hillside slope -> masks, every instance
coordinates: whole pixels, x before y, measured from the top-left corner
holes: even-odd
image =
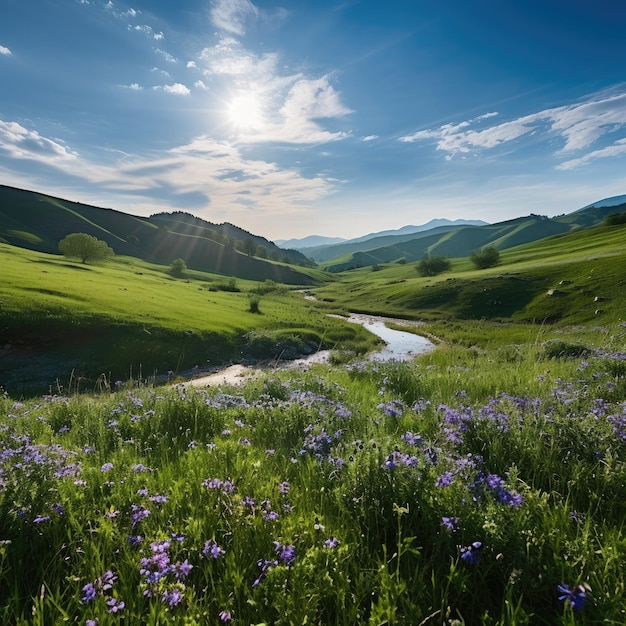
[[[314,282],[309,274],[282,264],[286,262],[306,266],[308,259],[298,252],[282,250],[264,238],[253,235],[231,224],[217,225],[184,213],[164,213],[145,218],[129,215],[119,211],[87,205],[10,187],[0,186],[0,241],[39,252],[58,253],[58,242],[70,233],[84,232],[104,241],[118,254],[136,257],[144,260],[168,265],[176,258],[183,258],[189,268],[255,280],[269,279],[287,284],[308,285]],[[244,248],[247,239],[253,241],[256,252],[251,256],[236,248]],[[270,258],[283,263],[270,262]]]
[[[463,226],[455,228],[441,228],[411,236],[375,239],[365,243],[334,247],[335,250],[343,249],[343,256],[332,259],[324,266],[327,271],[339,272],[402,259],[407,262],[417,261],[426,256],[438,255],[453,258],[466,257],[487,246],[493,246],[500,250],[505,250],[519,245],[539,241],[549,237],[595,226],[602,223],[609,214],[626,211],[626,204],[619,205],[593,205],[570,214],[553,218],[536,215],[531,215],[484,226]]]

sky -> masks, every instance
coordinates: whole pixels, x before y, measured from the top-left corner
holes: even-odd
[[[141,216],[180,209],[215,223],[229,222],[272,241],[316,235],[350,238],[440,218],[496,222],[533,213],[550,216],[571,212],[598,200],[626,192],[626,1],[617,0],[265,0],[0,0],[0,183]]]

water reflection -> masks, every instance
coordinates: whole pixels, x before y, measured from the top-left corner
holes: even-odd
[[[378,316],[358,314],[350,314],[346,321],[360,324],[368,330],[382,339],[386,345],[382,350],[369,355],[370,359],[376,361],[403,361],[410,360],[419,355],[434,349],[435,345],[425,337],[408,332],[388,328],[385,322],[395,321],[388,318]]]

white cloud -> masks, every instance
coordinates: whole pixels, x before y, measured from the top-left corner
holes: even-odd
[[[213,25],[220,29],[233,34],[241,36],[245,34],[245,25],[250,19],[258,16],[258,9],[248,0],[214,0],[210,10],[210,17]]]
[[[361,141],[365,142],[369,142],[377,139],[380,137],[377,135],[369,135],[361,138]]]
[[[154,89],[161,89],[167,93],[177,95],[186,96],[191,93],[190,89],[186,86],[180,83],[175,83],[171,85],[159,86],[155,86]]]
[[[247,50],[234,37],[222,37],[215,46],[203,49],[198,56],[203,72],[210,75],[224,75],[251,79],[257,77],[262,80],[271,78],[276,74],[278,56],[274,53],[267,53],[259,57],[252,52]]]
[[[167,71],[157,67],[153,67],[150,71],[153,73],[155,73],[159,74],[164,77],[168,78],[172,75]]]
[[[155,52],[160,55],[164,58],[166,62],[173,63],[177,63],[178,61],[175,57],[168,53],[167,51],[160,49],[156,48]]]
[[[256,219],[298,213],[311,203],[333,193],[337,188],[337,182],[319,175],[305,178],[296,168],[281,168],[278,164],[244,157],[238,147],[201,135],[185,145],[178,146],[154,158],[124,153],[114,162],[107,163],[102,157],[93,160],[81,156],[56,140],[47,139],[15,122],[0,122],[0,154],[7,151],[11,157],[19,159],[32,159],[52,167],[59,173],[54,175],[60,189],[63,174],[71,178],[73,187],[82,184],[89,189],[90,202],[96,202],[98,196],[105,198],[110,206],[112,197],[128,211],[140,206],[145,213],[162,210],[165,205],[180,208],[180,198],[191,196],[200,199],[194,206],[194,212],[199,215],[205,210],[211,210],[211,218],[237,222],[239,213],[249,214],[252,209]],[[13,162],[14,174],[3,168],[12,179],[18,179],[21,169]]]
[[[0,45],[0,55],[11,56],[12,54],[11,50],[8,48],[4,46]]]
[[[124,86],[125,88],[136,91],[139,91],[143,89],[143,87],[137,83],[131,83],[133,84],[125,85]]]
[[[585,164],[593,160],[604,158],[626,155],[626,138],[623,138],[606,147],[590,152],[579,158],[567,161],[557,166],[557,169],[562,170],[569,170]]]
[[[10,157],[18,159],[29,159],[37,161],[58,163],[75,161],[77,157],[77,153],[71,151],[65,146],[57,141],[43,137],[36,131],[30,130],[16,122],[5,122],[0,119],[0,150],[7,152]]]
[[[201,80],[199,80],[194,83],[194,87],[201,90],[205,91],[209,89],[208,88],[205,83]]]
[[[340,96],[331,83],[334,76],[328,75],[318,78],[309,78],[300,73],[287,73],[279,68],[279,56],[273,52],[257,55],[244,47],[234,37],[222,37],[215,46],[203,49],[198,58],[198,67],[206,76],[218,76],[226,82],[230,81],[233,101],[244,96],[257,102],[259,123],[254,124],[252,129],[248,128],[246,133],[241,132],[237,139],[246,142],[320,143],[342,139],[349,135],[345,132],[328,132],[321,127],[320,120],[343,117],[352,111],[342,103]]]
[[[557,151],[556,155],[587,149],[595,142],[604,136],[626,128],[626,87],[622,85],[615,88],[592,94],[583,100],[572,104],[544,110],[485,128],[474,128],[477,124],[496,115],[491,113],[456,124],[447,124],[435,129],[427,129],[399,138],[403,142],[413,142],[435,140],[438,149],[447,153],[448,157],[486,149],[490,149],[526,136],[535,135],[550,141],[556,136],[563,141],[562,147]],[[573,160],[568,163],[582,163],[594,157]]]

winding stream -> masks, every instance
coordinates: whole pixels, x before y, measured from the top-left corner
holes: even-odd
[[[408,332],[389,328],[386,323],[393,322],[397,324],[418,325],[418,323],[372,315],[358,314],[351,314],[346,320],[351,323],[361,324],[369,331],[381,338],[386,343],[382,349],[367,356],[369,360],[380,362],[391,361],[406,361],[435,348],[434,344],[425,337]],[[262,373],[263,369],[239,365],[233,365],[208,375],[193,379],[182,384],[197,387],[224,384],[240,384],[250,377]],[[292,368],[307,367],[312,364],[327,362],[330,355],[330,350],[325,350],[297,360],[280,363],[281,368]]]
[[[347,321],[363,325],[367,330],[381,338],[386,344],[382,350],[368,355],[368,359],[380,362],[389,361],[402,361],[411,360],[416,356],[434,349],[435,345],[425,337],[408,332],[392,329],[385,325],[389,322],[406,322],[378,316],[358,314],[350,314]]]

